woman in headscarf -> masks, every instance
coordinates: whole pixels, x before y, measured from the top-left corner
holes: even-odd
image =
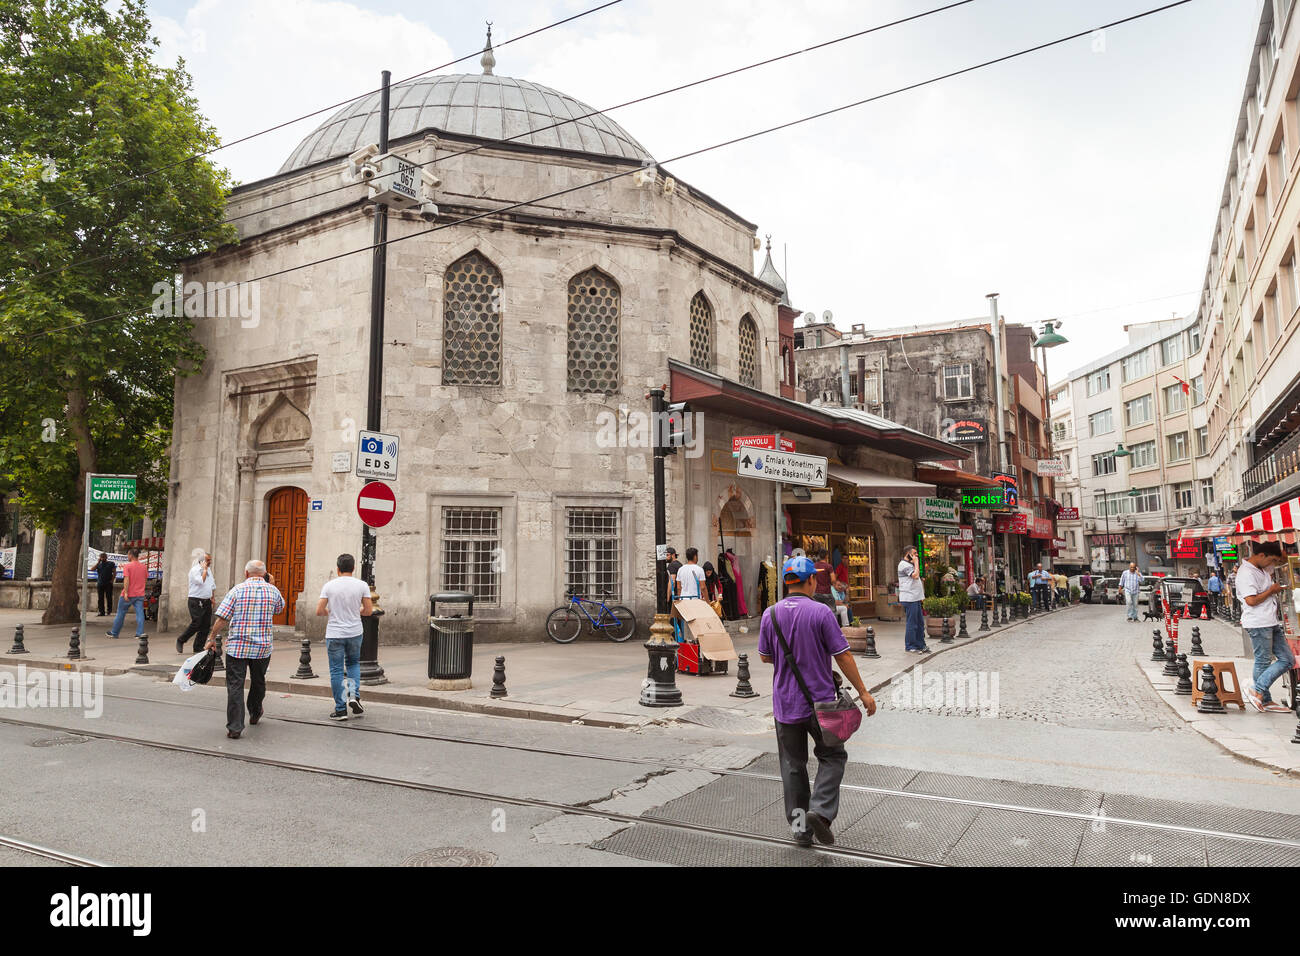
[[[712,563],[706,561],[702,567],[705,577],[705,598],[719,616],[722,617],[722,606],[721,601],[722,583]]]

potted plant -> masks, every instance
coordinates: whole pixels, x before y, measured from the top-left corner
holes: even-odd
[[[1081,595],[1081,588],[1077,585],[1071,585],[1069,591],[1072,605],[1080,603]]]
[[[955,598],[945,597],[932,597],[924,599],[923,608],[926,614],[927,636],[937,638],[942,636],[944,620],[947,620],[951,635],[957,632],[957,624],[955,617],[957,610],[957,604]]]

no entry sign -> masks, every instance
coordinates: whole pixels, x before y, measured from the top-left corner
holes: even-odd
[[[380,528],[389,523],[395,515],[396,502],[394,493],[390,487],[381,482],[369,482],[362,488],[357,501],[357,512],[364,523],[371,528]]]

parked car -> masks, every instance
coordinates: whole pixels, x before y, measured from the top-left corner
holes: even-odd
[[[1101,580],[1102,582],[1094,593],[1099,594],[1101,603],[1106,604],[1117,604],[1122,603],[1120,596],[1120,587],[1118,578],[1106,577]]]
[[[1160,579],[1160,593],[1163,601],[1167,602],[1172,610],[1181,611],[1183,606],[1190,603],[1190,612],[1193,617],[1199,617],[1208,600],[1208,592],[1200,582],[1193,578],[1164,577]]]
[[[1138,597],[1138,601],[1139,605],[1145,605],[1149,604],[1153,591],[1157,589],[1162,578],[1158,576],[1147,575],[1143,575],[1139,586]]]

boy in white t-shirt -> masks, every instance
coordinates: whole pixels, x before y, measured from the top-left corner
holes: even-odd
[[[679,568],[676,575],[676,592],[672,600],[704,598],[705,586],[705,573],[698,563],[698,549],[692,547],[685,550],[686,563]],[[685,640],[679,617],[673,616],[676,640],[680,643]]]
[[[337,558],[338,576],[327,581],[322,590],[316,610],[316,616],[328,616],[326,644],[335,709],[329,716],[332,720],[347,720],[349,706],[354,715],[361,716],[364,712],[359,700],[360,655],[363,636],[361,617],[370,615],[373,611],[369,585],[363,580],[353,577],[355,558],[346,552]]]

